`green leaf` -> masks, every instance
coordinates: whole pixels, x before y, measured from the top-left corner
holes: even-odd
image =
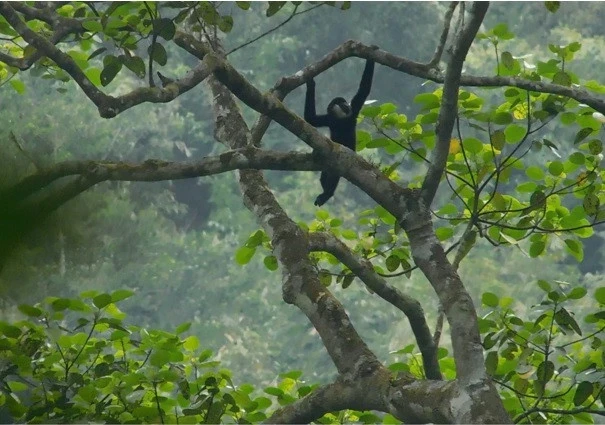
[[[500,130],[497,130],[492,133],[491,138],[491,143],[493,144],[494,148],[498,150],[502,150],[505,145],[506,139],[504,132]]]
[[[583,247],[582,243],[574,239],[565,239],[565,243],[567,248],[567,251],[575,257],[578,262],[581,262],[583,259]]]
[[[103,27],[100,21],[99,21],[95,19],[93,20],[89,20],[82,23],[82,27],[87,30],[93,32],[101,32],[103,31]]]
[[[237,264],[244,265],[248,263],[252,258],[257,250],[254,248],[249,248],[245,246],[244,246],[242,247],[241,247],[236,251],[235,258]]]
[[[116,57],[112,55],[106,55],[103,60],[103,69],[100,75],[100,81],[103,86],[107,86],[116,76],[120,71],[122,67],[122,62]]]
[[[112,296],[106,293],[104,293],[98,295],[93,298],[93,303],[97,308],[101,309],[112,303]]]
[[[18,338],[22,334],[21,330],[17,327],[9,324],[5,322],[0,322],[0,333],[1,333],[10,338]]]
[[[554,161],[549,164],[548,168],[550,173],[554,176],[558,176],[562,174],[564,170],[564,164],[559,161]]]
[[[496,374],[496,372],[498,364],[498,353],[495,351],[491,351],[487,353],[486,358],[485,365],[487,374],[492,375],[492,376]]]
[[[152,21],[154,32],[167,41],[171,41],[174,36],[176,31],[176,27],[174,23],[171,19],[167,18],[159,18],[161,19],[156,19]]]
[[[185,332],[189,330],[191,326],[191,322],[186,322],[177,326],[175,332],[177,335]]]
[[[18,310],[22,312],[24,314],[31,317],[38,317],[42,315],[43,314],[42,310],[36,307],[30,305],[24,304],[22,304],[18,306]]]
[[[446,227],[440,227],[436,229],[435,233],[437,237],[440,241],[444,241],[453,237],[454,233],[454,232],[453,228],[449,226],[444,226]]]
[[[570,313],[564,308],[560,308],[554,315],[555,322],[563,328],[567,329],[571,329],[579,335],[582,336],[582,332],[579,326],[576,321]]]
[[[487,306],[490,307],[497,307],[499,303],[499,299],[497,295],[493,293],[489,292],[485,292],[482,296],[482,303]]]
[[[545,6],[548,11],[552,13],[553,13],[557,12],[560,7],[560,1],[545,1]]]
[[[465,150],[467,153],[476,154],[480,153],[483,149],[483,145],[481,141],[475,138],[470,137],[464,139],[462,145]]]
[[[600,205],[600,201],[598,196],[593,192],[592,193],[588,193],[585,197],[583,201],[583,208],[587,215],[592,216],[596,216],[599,211]]]
[[[496,112],[493,116],[492,121],[496,124],[501,125],[505,125],[509,124],[513,122],[513,118],[511,113],[509,112],[499,111],[501,112]]]
[[[285,392],[281,389],[276,387],[268,387],[264,389],[264,392],[270,395],[277,396],[282,396],[284,393]]]
[[[329,271],[325,269],[321,269],[318,274],[319,279],[321,284],[328,288],[332,282],[332,275]]]
[[[159,368],[163,366],[169,362],[171,357],[170,351],[162,349],[154,349],[150,357],[149,356],[150,364]]]
[[[568,295],[567,295],[569,299],[580,299],[584,297],[587,293],[587,290],[583,287],[574,287],[569,293]]]
[[[505,68],[509,69],[509,70],[513,69],[515,62],[515,60],[510,52],[506,51],[501,53],[501,61]]]
[[[537,283],[537,284],[541,290],[548,293],[549,292],[552,290],[552,287],[550,283],[546,281],[542,280],[538,280]]]
[[[272,255],[269,255],[264,258],[263,262],[266,268],[271,271],[274,271],[278,269],[278,261],[276,257]]]
[[[549,360],[548,361],[544,361],[538,366],[537,371],[537,376],[539,380],[543,385],[550,381],[554,374],[555,368],[554,364]]]
[[[574,405],[577,406],[581,405],[592,395],[593,391],[593,383],[586,381],[582,381],[578,385],[575,393],[573,399]]]
[[[14,78],[10,80],[10,83],[12,87],[18,94],[22,94],[24,93],[26,88],[24,83],[20,80]]]
[[[140,78],[144,78],[146,74],[146,66],[142,58],[135,56],[130,57],[124,56],[123,61],[124,65],[131,71]]]
[[[436,95],[432,93],[423,93],[415,96],[413,101],[416,103],[422,104],[422,110],[429,110],[434,109],[440,107],[440,98]]]
[[[105,47],[101,47],[92,52],[88,57],[87,60],[90,60],[99,55],[107,50],[107,48]]]
[[[545,242],[540,240],[541,241],[536,241],[531,243],[530,247],[529,252],[530,257],[534,258],[537,257],[544,252],[545,248]]]
[[[542,181],[544,178],[544,173],[543,169],[537,166],[529,166],[525,171],[526,175],[533,180]]]
[[[400,264],[400,260],[398,256],[394,255],[390,255],[385,261],[385,263],[386,267],[389,272],[394,272],[398,268]]]
[[[349,287],[351,285],[355,278],[355,275],[351,273],[349,273],[345,275],[342,282],[342,288],[345,289]]]
[[[59,298],[55,300],[54,300],[51,305],[54,311],[62,311],[70,307],[71,303],[71,300],[66,298]]]
[[[228,15],[226,16],[222,16],[219,21],[218,24],[219,29],[224,33],[228,33],[232,30],[234,22],[232,17]]]
[[[238,7],[243,10],[247,10],[250,8],[251,2],[249,1],[237,1],[235,2]]]
[[[380,113],[381,111],[379,106],[364,106],[361,112],[361,114],[369,118],[374,118],[381,114]]]
[[[161,43],[157,42],[148,47],[148,53],[151,58],[157,63],[162,66],[166,65],[167,61],[167,54],[165,49]]]
[[[563,71],[558,71],[553,77],[553,83],[556,84],[568,87],[572,84],[571,77],[567,73]]]
[[[187,350],[192,352],[196,350],[197,350],[200,345],[200,341],[199,340],[196,336],[192,335],[188,337],[183,341],[183,347]]]
[[[576,135],[574,141],[574,145],[576,145],[592,134],[594,130],[592,128],[588,127],[583,127]]]
[[[270,17],[276,14],[286,3],[285,1],[273,1],[268,3],[268,7],[266,13],[266,17]]]
[[[134,294],[134,292],[130,290],[120,289],[113,292],[112,291],[111,298],[112,302],[115,303],[122,300],[132,297]]]
[[[506,127],[504,131],[506,138],[507,143],[517,143],[521,141],[525,137],[526,133],[526,128],[515,124],[511,124]]]
[[[605,305],[605,287],[599,287],[601,288],[597,288],[595,291],[594,297],[600,304]]]

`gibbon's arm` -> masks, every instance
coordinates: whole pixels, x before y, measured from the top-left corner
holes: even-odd
[[[361,80],[358,91],[351,101],[352,114],[356,119],[360,111],[370,92],[372,83],[375,62],[372,60],[367,60],[363,74]]]
[[[329,125],[329,119],[328,115],[317,115],[315,107],[315,83],[313,79],[307,81],[307,86],[305,102],[304,119],[310,124],[315,127],[324,127]]]

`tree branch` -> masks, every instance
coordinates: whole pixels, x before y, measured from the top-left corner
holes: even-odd
[[[429,61],[428,66],[432,68],[436,67],[440,62],[450,29],[451,20],[453,16],[455,10],[458,5],[458,1],[452,1],[444,17],[444,23],[442,33],[439,42],[432,59]]]
[[[448,63],[446,71],[441,104],[436,130],[437,141],[428,170],[422,185],[421,196],[426,206],[430,206],[434,198],[446,165],[449,152],[450,140],[458,108],[458,97],[462,68],[467,54],[487,11],[489,3],[485,2],[474,2],[471,10],[472,18],[457,38],[454,50]]]
[[[408,319],[423,357],[425,373],[428,379],[440,380],[442,377],[437,359],[437,351],[421,305],[417,300],[403,293],[389,284],[375,272],[372,265],[369,261],[360,259],[341,241],[329,233],[323,232],[309,233],[309,243],[311,251],[325,251],[333,255],[363,281],[366,286],[383,299],[404,313]]]
[[[94,176],[97,182],[110,180],[117,181],[158,181],[184,179],[217,174],[238,169],[261,169],[282,170],[315,171],[323,169],[313,153],[264,151],[250,147],[233,150],[213,157],[206,157],[200,160],[184,162],[174,162],[150,159],[141,163],[113,162],[103,161],[70,161],[62,162],[41,170],[25,178],[18,183],[0,192],[0,198],[5,205],[17,202],[44,188],[60,178],[77,175],[88,176]]]

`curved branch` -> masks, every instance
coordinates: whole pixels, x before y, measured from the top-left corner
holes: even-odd
[[[331,234],[324,232],[309,233],[309,242],[311,251],[325,251],[333,255],[363,281],[366,286],[383,299],[391,304],[404,313],[408,319],[422,355],[426,377],[429,379],[438,380],[442,379],[437,357],[437,351],[421,305],[417,300],[403,293],[389,284],[375,272],[370,261],[360,259],[343,243]]]
[[[154,87],[144,87],[138,88],[122,96],[116,97],[105,94],[94,85],[71,57],[55,46],[55,38],[49,40],[30,29],[21,19],[12,6],[12,3],[0,2],[0,12],[11,26],[15,29],[27,43],[36,48],[38,52],[51,59],[62,69],[69,74],[80,87],[86,95],[98,108],[101,118],[112,118],[124,111],[143,102],[158,103],[167,103],[196,86],[209,75],[210,71],[201,64],[190,70],[183,79],[178,79],[168,84],[164,88]],[[7,59],[5,54],[0,59]]]

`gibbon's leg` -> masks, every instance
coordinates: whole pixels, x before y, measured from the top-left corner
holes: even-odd
[[[323,171],[320,177],[320,181],[323,191],[320,195],[318,195],[313,205],[322,206],[326,202],[333,196],[339,181],[340,177],[338,174],[327,171]]]

